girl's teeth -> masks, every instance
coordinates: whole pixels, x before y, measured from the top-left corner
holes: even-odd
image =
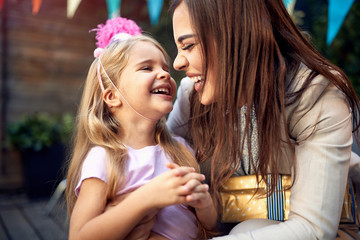
[[[153,93],[157,93],[161,92],[166,94],[170,94],[169,93],[168,89],[162,88],[158,89],[153,90]]]

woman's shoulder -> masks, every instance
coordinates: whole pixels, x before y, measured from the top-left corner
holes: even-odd
[[[188,95],[192,91],[194,84],[190,79],[189,77],[183,77],[185,78],[181,79],[180,83],[179,88],[180,89],[184,92],[186,92]]]
[[[180,85],[177,92],[177,97],[173,109],[170,113],[167,120],[167,126],[170,131],[171,132],[176,135],[186,137],[189,135],[188,122],[190,114],[190,102],[189,97],[193,89],[193,84],[189,78],[185,77],[180,81]]]
[[[185,77],[180,81],[177,93],[177,99],[178,103],[180,100],[181,104],[189,104],[189,97],[191,93],[194,88],[194,84],[190,79],[189,77]]]
[[[316,125],[320,128],[322,125],[330,126],[346,119],[350,116],[350,111],[344,94],[323,75],[317,75],[306,88],[298,99],[287,106],[285,110],[290,132],[298,132],[310,128]],[[311,70],[305,66],[302,66],[299,70],[293,82],[289,88],[291,92],[296,92],[301,88],[311,72]]]
[[[302,90],[306,81],[312,73],[312,70],[305,65],[301,64],[295,75],[287,88],[287,92],[290,97],[286,100],[294,103],[290,105],[295,105],[302,103],[312,104],[322,95],[324,91],[332,85],[330,81],[322,75],[318,75],[313,78],[310,83],[305,89],[297,101],[293,101],[293,98],[298,91]]]
[[[172,134],[172,138],[179,143],[183,144],[187,144],[186,140],[182,137],[181,136],[173,135]]]
[[[298,92],[304,85],[310,74],[312,74],[312,70],[308,68],[303,64],[298,71],[294,79],[290,84],[288,88],[288,92],[291,97],[286,101],[291,102],[287,107],[287,111],[307,111],[315,106],[320,103],[324,105],[329,105],[325,103],[330,103],[339,102],[343,103],[347,101],[345,101],[345,96],[341,90],[340,90],[324,76],[320,74],[314,77],[311,81],[309,85],[305,87],[305,88],[299,97],[293,102],[294,93]]]

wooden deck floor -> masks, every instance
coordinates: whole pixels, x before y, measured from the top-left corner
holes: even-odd
[[[45,208],[48,202],[48,199],[33,199],[29,200],[24,194],[0,194],[0,240],[7,240],[65,240],[68,236],[68,221],[66,213],[66,208],[64,199],[54,207],[48,215],[45,211]]]

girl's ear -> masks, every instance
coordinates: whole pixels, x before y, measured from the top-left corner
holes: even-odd
[[[110,89],[106,89],[103,93],[103,99],[110,108],[113,107],[120,107],[122,104],[120,97],[111,90]]]

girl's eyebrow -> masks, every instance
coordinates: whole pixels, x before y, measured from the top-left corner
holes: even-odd
[[[136,63],[136,65],[149,64],[153,63],[153,59],[144,59]]]
[[[192,34],[184,34],[186,35],[179,36],[177,40],[180,44],[183,40],[194,37],[196,35]]]

